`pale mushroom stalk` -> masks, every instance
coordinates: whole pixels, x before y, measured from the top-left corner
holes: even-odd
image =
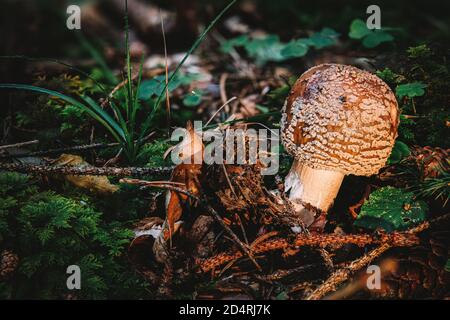
[[[397,102],[391,90],[381,79],[370,73],[351,66],[332,64],[325,64],[314,67],[303,74],[294,85],[283,107],[282,124],[282,137],[285,148],[295,159],[285,182],[285,190],[290,192],[289,196],[300,219],[308,226],[312,224],[320,213],[326,213],[332,205],[345,176],[351,174],[365,176],[376,174],[385,164],[390,154],[396,137],[399,119]]]
[[[293,200],[297,199],[309,204],[322,211],[327,211],[331,206],[339,190],[345,175],[340,172],[321,169],[316,169],[304,166],[299,161],[295,160],[285,181],[285,189],[290,190],[289,199]]]

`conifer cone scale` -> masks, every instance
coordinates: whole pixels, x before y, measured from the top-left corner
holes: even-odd
[[[380,294],[381,297],[404,299],[422,299],[426,298],[439,299],[450,298],[450,272],[445,270],[446,261],[449,259],[450,249],[450,232],[446,223],[447,230],[441,230],[431,231],[428,237],[423,241],[423,245],[407,250],[399,249],[399,252],[393,256],[398,260],[399,266],[398,270],[392,274],[388,275],[384,278],[385,288]]]
[[[4,279],[7,278],[12,275],[17,268],[19,263],[19,257],[13,251],[9,250],[4,250],[1,252],[0,261],[0,279]]]
[[[419,168],[423,167],[423,174],[422,179],[429,178],[435,178],[439,176],[444,171],[450,170],[450,166],[448,158],[450,150],[443,149],[438,147],[432,148],[434,147],[424,146],[426,147],[415,146],[411,151],[411,158],[415,160],[416,164]]]

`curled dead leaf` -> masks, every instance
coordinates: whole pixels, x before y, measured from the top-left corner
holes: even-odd
[[[110,194],[115,192],[120,189],[118,186],[111,184],[106,176],[94,176],[90,175],[82,176],[69,175],[65,175],[61,178],[79,188],[86,189],[92,192],[100,194]],[[67,154],[62,154],[60,157],[53,161],[53,165],[66,166],[87,167],[92,166],[81,157],[77,155]]]
[[[196,133],[191,123],[192,122],[188,122],[184,139],[181,144],[171,151],[177,153],[181,161],[185,161],[190,159],[190,164],[182,163],[175,167],[171,177],[170,182],[182,183],[184,189],[193,195],[200,196],[201,190],[199,179],[202,167],[201,163],[204,148],[201,136]],[[166,218],[163,224],[161,233],[156,240],[153,246],[153,251],[157,260],[162,263],[167,260],[168,249],[170,246],[173,235],[177,232],[181,223],[180,219],[185,211],[193,205],[193,201],[185,194],[181,194],[175,191],[168,190],[166,194]]]

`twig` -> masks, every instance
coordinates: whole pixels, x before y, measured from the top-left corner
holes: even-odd
[[[338,270],[334,273],[323,283],[306,298],[306,300],[318,300],[325,296],[328,293],[336,290],[337,286],[345,281],[354,273],[362,268],[368,264],[383,253],[392,247],[393,245],[389,243],[383,243],[383,244],[362,257],[354,261],[347,267]]]
[[[39,140],[31,140],[33,141],[29,141],[17,143],[8,145],[4,145],[0,146],[0,150],[11,148],[17,148],[25,146],[39,143]]]
[[[353,220],[357,218],[358,214],[357,215],[356,210],[360,209],[361,207],[368,198],[370,194],[371,189],[371,185],[367,185],[363,195],[361,199],[355,204],[351,206],[350,206],[348,210]]]
[[[281,238],[272,239],[258,244],[252,247],[252,253],[258,254],[270,251],[286,249],[290,247],[297,247],[306,246],[323,248],[331,244],[354,244],[362,247],[366,245],[388,243],[397,246],[411,246],[416,244],[420,241],[413,233],[407,232],[395,232],[388,234],[384,233],[372,235],[370,234],[351,234],[347,235],[325,234],[315,234],[309,235],[301,234],[297,235],[296,239],[291,243],[287,239]],[[242,257],[242,252],[223,252],[211,258],[203,260],[199,260],[198,263],[202,271],[205,272],[215,269],[219,266],[228,262]]]
[[[231,190],[236,199],[238,199],[238,197],[230,180],[229,177],[225,164],[223,164],[221,165],[223,169],[224,175]]]
[[[330,292],[335,291],[338,286],[350,278],[350,276],[368,264],[393,246],[398,246],[398,243],[392,242],[382,242],[381,245],[362,257],[354,261],[347,267],[338,270],[334,273],[324,282],[305,299],[308,300],[316,300],[320,299]],[[416,227],[412,228],[402,234],[414,235],[421,232],[429,228],[433,224],[435,224],[443,220],[450,218],[450,214],[447,214],[432,220],[424,222]]]
[[[233,97],[226,101],[224,103],[221,107],[217,109],[207,122],[206,122],[205,126],[206,128],[209,124],[222,109],[226,106],[233,101],[237,99],[237,97],[233,96],[235,97]]]
[[[165,91],[166,101],[167,121],[167,126],[170,127],[171,115],[170,100],[168,83],[169,85],[169,75],[168,58],[167,47],[165,31],[164,24],[164,20],[161,13],[161,9],[160,11],[161,28],[163,39],[164,50],[165,66]]]
[[[96,143],[94,144],[84,145],[69,147],[52,149],[33,152],[29,152],[16,154],[10,154],[0,155],[0,159],[9,158],[18,158],[39,156],[62,153],[66,152],[86,150],[95,149],[105,148],[117,146],[120,144],[118,143],[111,143],[107,144],[103,143]]]
[[[352,296],[356,293],[365,288],[367,288],[367,282],[369,275],[364,272],[360,272],[360,275],[355,278],[348,284],[344,286],[340,286],[339,289],[330,294],[327,295],[325,299],[328,300],[340,300],[348,298]],[[377,263],[380,268],[382,278],[390,274],[394,274],[397,270],[398,272],[399,265],[397,260],[393,258],[386,258],[381,261]]]
[[[97,176],[99,175],[123,177],[132,176],[161,175],[165,175],[170,174],[173,169],[172,167],[122,167],[124,168],[116,167],[95,167],[57,166],[35,165],[12,163],[0,163],[0,170],[13,171],[36,174],[52,174],[75,175],[93,175]]]
[[[255,275],[256,278],[263,281],[271,283],[282,279],[292,275],[296,273],[300,273],[306,271],[319,268],[321,264],[306,264],[308,265],[304,265],[290,269],[282,269],[278,270],[273,273],[266,275]]]
[[[128,79],[125,79],[115,87],[114,88],[105,100],[101,102],[101,107],[104,108],[106,107],[109,102],[113,97],[117,91],[118,91],[123,87],[128,84]],[[133,81],[137,79],[139,75],[139,73],[134,73],[136,74],[132,75],[131,80]]]
[[[290,294],[294,293],[298,291],[302,290],[310,292],[312,291],[312,288],[311,288],[313,284],[310,282],[303,282],[299,283],[290,288],[289,293]]]
[[[105,167],[106,167],[113,162],[115,163],[119,158],[123,151],[123,148],[120,148],[120,149],[114,157],[106,161],[104,165],[102,166]]]
[[[333,261],[329,253],[326,249],[322,248],[319,248],[318,250],[325,263],[326,266],[329,272],[333,272],[335,268],[334,265]]]
[[[226,105],[227,99],[228,101],[226,90],[226,83],[228,76],[228,74],[227,73],[223,73],[220,77],[219,85],[220,87],[220,95],[222,102],[223,105]],[[226,112],[229,113],[229,108],[228,109],[227,107]]]
[[[209,205],[203,200],[184,189],[170,185],[166,184],[162,184],[158,185],[152,184],[153,187],[165,188],[166,189],[177,192],[182,193],[194,200],[207,211],[207,213],[215,219],[228,234],[235,243],[240,249],[239,253],[247,255],[249,259],[253,262],[258,269],[261,270],[261,268],[256,261],[252,255],[250,251],[245,245],[237,236],[228,226],[223,220],[214,208]],[[142,185],[149,185],[151,182],[134,179],[121,179],[121,182],[124,183]]]
[[[171,288],[171,284],[173,281],[174,272],[173,268],[173,264],[170,258],[165,261],[163,272],[158,290],[158,295],[159,293],[162,297],[166,297],[171,296],[172,292]]]

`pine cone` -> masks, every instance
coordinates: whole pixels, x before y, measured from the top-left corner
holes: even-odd
[[[449,244],[450,240],[450,232],[448,228],[446,231],[437,231],[431,232],[428,240],[425,240],[423,246],[405,250],[401,249],[394,257],[398,260],[399,267],[395,272],[384,277],[385,288],[377,296],[402,299],[419,299],[428,298],[439,299],[448,298],[450,293],[450,273],[444,269],[449,256],[450,248]]]
[[[13,251],[9,250],[3,250],[0,256],[0,279],[4,279],[12,275],[17,268],[19,263],[19,258]]]
[[[414,160],[418,168],[423,170],[422,173],[422,180],[426,178],[435,178],[439,176],[441,172],[450,170],[450,164],[448,158],[450,151],[448,148],[447,150],[437,147],[433,148],[428,146],[422,147],[418,146],[414,146],[411,151],[410,159]]]
[[[381,171],[379,175],[380,180],[391,185],[402,188],[410,186],[418,182],[423,181],[428,178],[435,178],[440,176],[442,172],[448,172],[450,169],[449,155],[450,149],[444,149],[437,147],[431,147],[427,146],[423,147],[419,146],[415,146],[411,148],[411,154],[400,163],[385,167]]]

